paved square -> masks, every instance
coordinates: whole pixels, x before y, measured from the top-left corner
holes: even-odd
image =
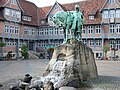
[[[4,85],[2,86],[4,87],[0,87],[0,90],[9,90],[5,88],[8,88],[11,84],[12,83],[18,82],[16,80],[16,79],[19,80],[17,79],[23,78],[26,73],[30,73],[31,75],[35,77],[42,76],[43,73],[46,68],[47,64],[48,64],[48,60],[30,60],[25,61],[21,60],[23,61],[0,61],[0,84]],[[96,78],[89,81],[84,81],[85,85],[82,86],[84,87],[79,90],[120,90],[120,61],[96,61],[99,76]]]

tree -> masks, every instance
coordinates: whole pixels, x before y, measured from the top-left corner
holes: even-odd
[[[6,46],[6,43],[2,42],[0,42],[1,52],[1,56],[3,56],[3,47]]]
[[[21,48],[21,52],[23,57],[24,55],[24,59],[28,59],[29,57],[28,51],[28,47],[25,45],[24,44]]]
[[[108,45],[104,45],[103,47],[105,54],[105,61],[107,58],[107,53],[110,49]]]

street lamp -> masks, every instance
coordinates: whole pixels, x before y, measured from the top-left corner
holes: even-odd
[[[17,43],[18,41],[17,48],[17,60],[19,60],[19,50],[20,38],[20,29],[19,27],[18,34],[18,38]]]

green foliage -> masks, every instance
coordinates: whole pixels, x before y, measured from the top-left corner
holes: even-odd
[[[29,57],[28,51],[28,47],[25,45],[23,45],[21,49],[22,56],[24,56],[24,59],[28,59]]]
[[[110,50],[110,49],[108,45],[104,45],[103,48],[105,53],[108,53],[106,52]]]
[[[6,46],[6,43],[0,42],[0,47],[2,47]]]

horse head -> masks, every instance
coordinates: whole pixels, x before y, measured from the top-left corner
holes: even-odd
[[[67,17],[67,13],[63,11],[57,11],[59,12],[55,13],[52,19],[55,25],[58,26],[64,26],[65,25],[65,21]]]

